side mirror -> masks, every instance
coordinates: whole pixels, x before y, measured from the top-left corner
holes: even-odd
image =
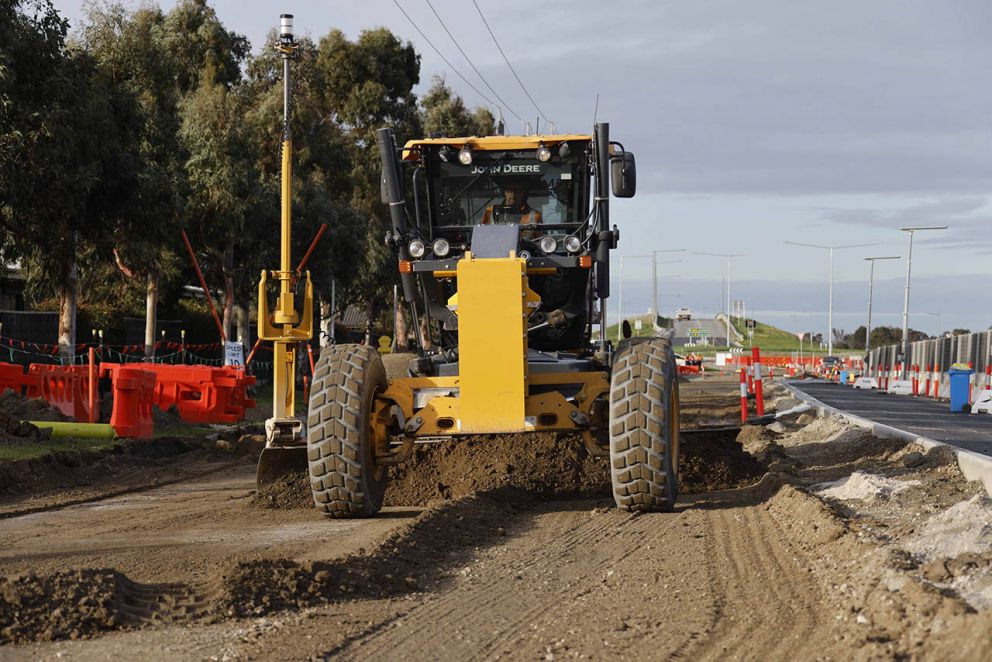
[[[611,157],[611,173],[612,191],[614,196],[620,198],[629,198],[634,197],[636,189],[636,167],[634,153],[625,151],[620,154]]]

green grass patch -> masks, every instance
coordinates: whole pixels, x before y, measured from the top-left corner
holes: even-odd
[[[77,453],[89,450],[100,450],[112,447],[116,441],[111,439],[90,439],[60,438],[54,439],[13,443],[0,443],[0,461],[9,461],[31,459],[43,456],[49,453],[61,452],[66,453]]]
[[[744,347],[749,348],[753,346],[760,347],[762,352],[773,353],[780,353],[799,352],[799,340],[796,334],[758,321],[754,330],[753,339],[749,341],[745,321],[737,317],[733,322],[734,327],[742,334]],[[803,341],[803,354],[807,356],[811,353],[808,336]],[[814,347],[812,355],[826,355],[827,351]]]

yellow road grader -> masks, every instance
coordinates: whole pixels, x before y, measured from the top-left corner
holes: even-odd
[[[670,510],[676,501],[679,434],[678,376],[672,348],[666,338],[621,339],[615,347],[606,335],[610,256],[620,237],[617,228],[609,225],[609,197],[631,198],[635,191],[635,156],[609,137],[609,124],[596,123],[592,135],[545,135],[431,138],[411,141],[398,150],[390,129],[378,130],[383,203],[389,207],[392,227],[386,242],[395,250],[404,296],[416,335],[417,352],[406,377],[388,380],[379,353],[368,345],[344,344],[324,348],[315,367],[305,431],[294,417],[293,348],[310,329],[310,317],[296,318],[290,286],[293,280],[288,252],[289,92],[284,150],[283,265],[274,275],[281,283],[279,305],[263,332],[276,343],[274,415],[267,424],[269,443],[259,463],[259,484],[270,481],[305,453],[315,507],[330,517],[369,517],[381,510],[390,468],[412,460],[414,444],[477,435],[513,433],[556,432],[577,434],[592,455],[608,456],[615,500],[619,508],[635,511]],[[258,311],[268,317],[263,273]]]

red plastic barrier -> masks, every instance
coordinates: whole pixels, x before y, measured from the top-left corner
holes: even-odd
[[[26,389],[26,397],[44,399],[57,408],[64,414],[82,422],[96,420],[97,412],[90,411],[90,390],[89,367],[84,365],[64,366],[41,364],[30,364],[28,373],[33,377],[33,381]]]
[[[18,364],[0,363],[0,392],[8,388],[20,394],[24,395],[29,391],[36,394],[28,397],[40,397],[40,381],[36,375],[25,372],[24,367]]]
[[[152,401],[155,390],[156,374],[146,369],[147,366],[135,367],[119,364],[104,364],[100,366],[100,375],[110,374],[113,386],[113,408],[110,423],[120,437],[150,438],[153,432]]]
[[[244,420],[246,409],[255,407],[255,401],[247,396],[247,388],[255,382],[255,377],[247,374],[241,369],[231,366],[217,368],[204,366],[153,364],[144,364],[141,368],[153,372],[157,378],[152,402],[164,411],[175,406],[182,420],[193,423],[235,423]]]

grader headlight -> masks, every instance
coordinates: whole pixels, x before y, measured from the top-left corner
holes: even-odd
[[[410,256],[416,259],[422,258],[426,251],[426,247],[423,241],[418,239],[414,239],[408,244],[408,249]]]
[[[542,252],[546,254],[553,254],[557,248],[557,240],[552,236],[548,235],[543,237],[539,241],[539,246]]]
[[[432,251],[435,256],[439,258],[447,257],[451,249],[450,243],[445,238],[437,238],[432,245]]]

